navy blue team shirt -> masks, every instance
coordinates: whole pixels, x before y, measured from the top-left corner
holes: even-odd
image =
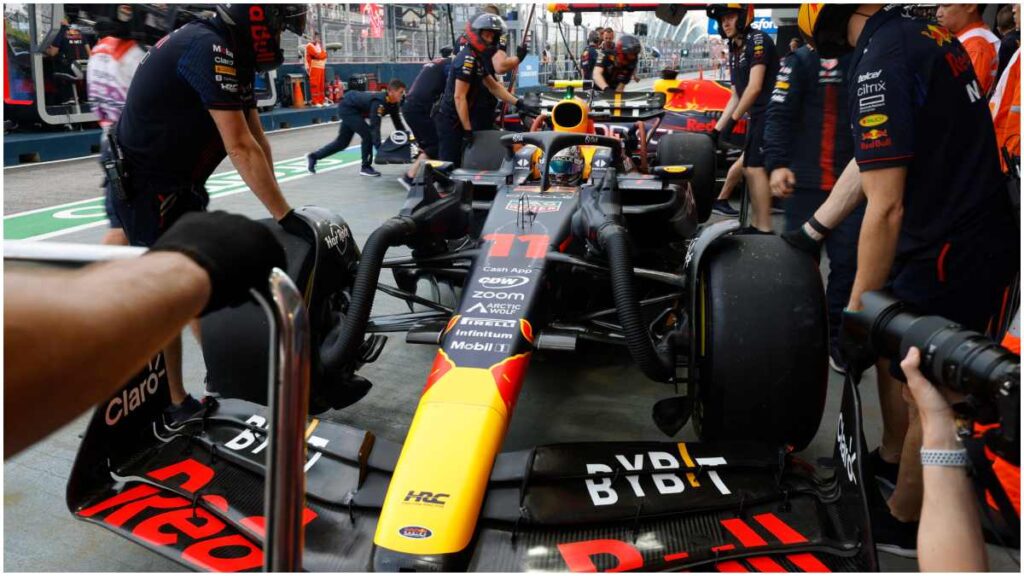
[[[1007,206],[1004,181],[999,165],[992,121],[968,55],[955,36],[943,27],[912,17],[898,5],[889,5],[872,16],[866,23],[853,55],[850,80],[850,114],[855,156],[862,172],[891,167],[908,168],[903,201],[904,213],[896,257],[932,257],[951,232],[983,228]]]
[[[746,35],[743,47],[738,49],[730,43],[730,60],[731,80],[738,95],[742,95],[749,84],[750,72],[754,66],[763,65],[767,67],[763,86],[759,95],[748,113],[752,116],[758,116],[766,111],[779,68],[779,58],[775,45],[770,36],[758,30],[750,30]]]

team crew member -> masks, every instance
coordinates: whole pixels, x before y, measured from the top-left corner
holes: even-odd
[[[615,92],[623,92],[626,86],[634,77],[638,59],[641,49],[640,41],[634,36],[626,34],[621,37],[615,45],[613,50],[603,52],[602,60],[593,68],[592,77],[595,87],[600,90]]]
[[[812,36],[822,57],[832,57],[852,50],[850,100],[855,155],[867,204],[858,247],[858,270],[845,315],[859,313],[862,293],[887,287],[897,299],[907,302],[922,314],[938,314],[979,332],[1002,324],[998,306],[1019,265],[1019,243],[999,163],[990,116],[967,52],[946,29],[913,17],[897,5],[824,5],[803,5],[798,20],[804,33]],[[887,508],[893,515],[875,512],[874,536],[879,548],[905,554],[914,554],[916,523],[921,510],[920,423],[903,399],[901,388],[886,362],[879,362],[878,376],[884,427],[880,452],[868,458],[877,475],[897,480]],[[843,351],[848,367],[863,366],[871,357],[861,348],[844,342]],[[849,201],[834,192],[820,213],[831,203],[844,204]],[[816,216],[818,226],[826,231],[835,222]]]
[[[754,228],[767,233],[772,232],[771,211],[771,196],[768,175],[764,167],[764,118],[779,67],[779,58],[773,41],[767,34],[750,28],[754,11],[753,4],[720,4],[708,6],[708,16],[718,21],[721,35],[728,40],[730,49],[730,67],[734,93],[711,134],[716,140],[730,135],[736,123],[748,112],[747,133],[744,149],[744,161],[745,175],[753,212],[751,221]]]
[[[580,56],[580,64],[582,71],[583,79],[591,79],[593,75],[593,71],[600,58],[599,47],[601,43],[601,33],[596,30],[589,33],[588,38],[588,44],[584,49]]]
[[[613,51],[615,48],[615,31],[611,27],[603,28],[602,34],[603,42],[601,49],[604,51]]]
[[[1005,69],[1013,55],[1020,46],[1020,33],[1019,26],[1016,15],[1017,9],[1017,3],[1012,5],[1004,5],[999,11],[997,15],[997,28],[1001,36],[998,54],[999,61],[997,73],[997,77],[1001,78]]]
[[[305,46],[304,55],[304,66],[309,78],[311,103],[315,106],[324,106],[325,70],[327,57],[327,53],[321,43],[319,33],[314,31],[311,41]]]
[[[438,159],[438,134],[432,117],[439,99],[443,93],[452,62],[452,47],[445,47],[440,50],[441,57],[425,64],[413,82],[402,106],[402,115],[412,131],[420,151],[420,155],[407,172],[399,180],[404,186],[410,187],[423,159]]]
[[[139,66],[117,126],[117,136],[126,164],[125,195],[115,199],[115,209],[131,245],[149,246],[185,212],[205,210],[209,201],[204,182],[227,154],[240,175],[276,220],[282,221],[291,210],[275,180],[270,146],[264,135],[256,109],[253,86],[255,72],[273,70],[284,61],[279,46],[281,32],[286,29],[300,35],[304,32],[306,7],[299,5],[219,5],[215,19],[192,21],[159,41]],[[172,423],[187,419],[200,408],[199,402],[185,393],[181,372],[181,341],[179,336],[165,349],[172,406],[168,419]]]
[[[498,101],[496,97],[489,91],[480,91],[476,99],[471,105],[471,123],[474,131],[491,130],[495,129],[495,119]],[[507,52],[507,47],[504,43],[500,43],[491,57],[491,66],[492,76],[497,81],[499,76],[516,70],[522,60],[529,53],[525,42],[516,48],[516,56],[510,57]],[[484,13],[499,15],[498,7],[492,4],[484,7]]]
[[[983,95],[988,95],[996,82],[998,69],[999,38],[986,27],[981,15],[983,4],[940,4],[936,14],[939,24],[946,27],[957,36],[970,58]]]
[[[379,177],[380,173],[372,167],[373,154],[375,149],[379,148],[381,141],[380,127],[383,116],[390,115],[395,129],[400,131],[405,129],[399,113],[399,107],[406,88],[402,81],[394,79],[389,82],[387,91],[375,92],[347,91],[339,105],[339,115],[341,119],[338,135],[334,140],[317,150],[307,155],[307,168],[314,174],[317,161],[341,151],[348,147],[354,135],[358,134],[361,139],[362,166],[359,173],[364,176]]]
[[[472,104],[484,87],[500,100],[514,105],[521,110],[525,109],[522,100],[511,94],[494,78],[490,60],[506,28],[503,20],[498,16],[486,13],[476,16],[466,35],[467,41],[453,61],[435,123],[439,139],[439,154],[441,160],[452,162],[458,167],[461,163],[463,148],[472,142],[473,130],[471,119]]]
[[[846,81],[851,55],[847,54],[837,59],[823,59],[813,50],[804,45],[786,58],[779,72],[766,114],[764,144],[765,168],[770,174],[770,184],[773,195],[784,198],[785,227],[787,231],[799,228],[825,200],[853,155],[853,142],[849,119],[849,101]],[[842,312],[849,299],[856,271],[856,250],[863,212],[861,207],[832,231],[825,243],[829,259],[829,274],[826,293],[829,314],[830,362],[836,371],[843,371],[839,342]]]
[[[138,21],[131,5],[124,4],[104,7],[104,13],[98,15],[95,30],[100,39],[92,49],[88,65],[89,73],[87,77],[88,96],[98,117],[102,131],[100,145],[100,161],[101,167],[110,157],[108,134],[120,117],[131,81],[146,52],[132,37],[134,23]],[[112,183],[105,180],[105,208],[111,227],[102,240],[102,244],[127,245],[128,241],[114,207],[114,194]]]

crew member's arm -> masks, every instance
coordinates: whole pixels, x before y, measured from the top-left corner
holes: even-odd
[[[822,205],[821,204],[814,214],[815,219],[829,229],[835,229],[865,198],[861,185],[860,170],[855,159],[851,159]],[[805,226],[805,231],[811,232],[810,228]]]
[[[81,412],[110,396],[201,312],[210,294],[210,279],[205,270],[183,254],[162,251],[136,259],[104,263],[73,272],[32,273],[9,270],[4,274],[4,312],[5,402],[4,451],[7,458],[74,418]]]
[[[265,134],[257,111],[254,107],[246,111],[246,119],[250,130],[262,150],[272,174],[274,165],[271,148]]]
[[[602,91],[608,89],[610,85],[605,76],[606,72],[612,70],[614,66],[612,55],[606,52],[601,55],[596,64],[592,73],[592,79],[595,87]]]
[[[464,130],[468,132],[472,132],[472,126],[469,113],[468,96],[470,83],[461,79],[456,79],[454,93],[454,101],[459,120]]]
[[[507,90],[502,83],[498,82],[493,76],[488,75],[483,78],[483,83],[491,93],[493,95],[500,100],[509,104],[510,105],[515,105],[519,99]]]
[[[764,86],[764,82],[767,70],[767,66],[762,64],[753,66],[750,71],[749,82],[730,116],[734,121],[738,122],[751,108],[759,96]]]
[[[946,572],[987,572],[987,558],[978,510],[978,502],[966,467],[922,466],[923,480],[923,497],[918,534],[918,555],[919,569],[923,572],[935,571]],[[917,348],[911,348],[901,365],[920,418],[923,435],[922,450],[962,450],[963,446],[957,437],[954,416],[947,399],[919,372],[920,352]]]
[[[406,131],[406,128],[402,119],[400,111],[400,103],[395,103],[390,106],[389,114],[392,120],[394,130]]]
[[[729,101],[728,102],[714,128],[715,131],[721,131],[731,119],[734,111],[738,105],[739,101],[739,97],[734,88]]]
[[[509,72],[517,68],[521,61],[515,56],[509,56],[505,50],[497,50],[492,59],[492,63],[495,73],[502,74]]]
[[[275,220],[280,220],[290,210],[290,206],[284,198],[268,161],[269,145],[266,154],[251,130],[245,113],[241,110],[210,110],[229,157],[244,181],[267,209]]]
[[[906,167],[898,166],[861,172],[861,181],[867,204],[859,238],[857,270],[848,308],[852,311],[859,311],[861,307],[861,295],[868,291],[881,289],[888,278],[894,258],[903,216],[902,202],[907,172]]]
[[[375,150],[380,148],[381,141],[381,125],[383,117],[386,113],[386,105],[381,99],[375,99],[370,103],[371,111],[368,116],[370,123],[371,142]]]
[[[787,58],[779,72],[765,116],[764,143],[765,169],[769,172],[771,189],[776,196],[787,196],[793,192],[796,183],[794,173],[790,169],[794,135],[803,103],[804,92],[803,88],[804,72],[799,57],[792,55]]]

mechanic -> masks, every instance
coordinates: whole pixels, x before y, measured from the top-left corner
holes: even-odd
[[[432,118],[436,113],[439,100],[444,91],[447,77],[451,68],[453,48],[447,46],[440,49],[441,57],[425,64],[413,82],[402,106],[402,115],[412,131],[420,151],[419,156],[406,173],[398,179],[408,190],[424,159],[438,159],[438,134]]]
[[[592,78],[595,89],[610,92],[623,92],[627,84],[634,79],[638,59],[642,49],[640,41],[633,35],[625,34],[620,37],[613,49],[604,52],[601,59],[593,69]]]
[[[712,132],[712,137],[721,149],[723,138],[730,136],[736,123],[749,112],[744,150],[745,175],[752,208],[752,228],[765,233],[772,233],[770,188],[763,155],[764,118],[779,66],[779,60],[774,43],[769,35],[749,27],[753,20],[754,6],[749,4],[712,4],[707,9],[708,17],[718,21],[720,33],[729,43],[731,72],[733,91],[731,98]]]
[[[305,25],[305,7],[301,5],[219,5],[214,19],[192,21],[159,41],[139,66],[115,132],[124,158],[120,192],[115,195],[115,209],[131,245],[150,246],[185,212],[206,210],[209,198],[203,185],[227,154],[243,179],[275,219],[284,224],[290,210],[274,176],[271,149],[262,130],[253,93],[254,73],[274,69],[284,61],[278,44],[283,28],[301,35]],[[181,340],[178,336],[165,348],[172,405],[167,416],[171,424],[185,420],[201,408],[199,402],[185,392],[181,372]]]
[[[712,213],[728,217],[739,217],[740,211],[732,207],[729,201],[733,192],[743,181],[743,155],[741,154],[732,164],[728,171],[720,193],[712,205]]]
[[[471,124],[474,131],[492,130],[496,129],[495,118],[498,111],[498,99],[489,91],[479,91],[476,98],[471,105]],[[529,53],[526,41],[516,47],[516,56],[512,57],[508,56],[506,42],[503,36],[490,59],[491,67],[491,76],[500,83],[497,76],[512,72],[517,69],[521,61]],[[497,6],[490,4],[485,6],[482,13],[500,16]]]
[[[516,105],[519,110],[525,110],[523,101],[507,91],[493,76],[491,59],[506,28],[504,22],[499,16],[483,13],[475,18],[466,34],[467,41],[453,61],[435,122],[439,140],[439,155],[441,160],[454,163],[457,168],[461,164],[463,149],[473,142],[473,131],[470,112],[472,103],[478,98],[482,86],[503,102]]]
[[[790,39],[789,46],[789,53],[792,54],[794,53],[803,46],[803,41],[798,37],[794,37]]]
[[[988,97],[997,79],[999,38],[987,28],[982,18],[983,4],[940,4],[936,14],[938,22],[955,34],[969,56],[983,94]]]
[[[601,47],[602,51],[615,51],[615,31],[611,27],[607,27],[603,29],[602,34],[603,43]]]
[[[347,91],[338,106],[341,121],[337,137],[331,142],[311,153],[307,154],[307,167],[309,172],[315,173],[318,161],[341,151],[348,147],[354,135],[359,134],[361,141],[361,160],[360,176],[380,177],[381,173],[372,167],[373,152],[381,146],[381,121],[385,115],[390,115],[395,130],[405,130],[399,110],[407,86],[400,80],[392,79],[388,84],[386,91]]]
[[[101,128],[100,147],[100,163],[101,167],[111,158],[108,135],[120,117],[131,81],[139,64],[147,53],[133,37],[138,28],[142,14],[136,15],[131,4],[104,5],[97,10],[95,30],[100,39],[91,51],[88,66],[89,73],[87,77],[88,98],[93,104]],[[104,178],[105,200],[104,205],[110,228],[100,242],[111,245],[127,245],[128,241],[114,207],[114,190],[108,179]]]
[[[1020,74],[1020,51],[1019,46],[1011,56],[995,87],[989,103],[995,129],[997,149],[999,150],[1001,166],[1005,173],[1017,173],[1017,181],[1010,184],[1017,186],[1017,197],[1019,201],[1020,129],[1020,91],[1021,87]],[[1020,6],[1014,3],[1012,11],[1015,23],[1019,24]]]
[[[1017,4],[1011,5],[1004,5],[997,14],[997,29],[1001,37],[998,54],[999,62],[997,72],[997,78],[1000,78],[1013,55],[1020,46],[1020,32],[1015,13]]]
[[[324,98],[325,79],[327,52],[321,43],[319,33],[314,30],[310,42],[306,44],[303,51],[304,55],[303,64],[309,78],[310,94],[310,101],[313,106],[321,107],[325,105]]]
[[[4,320],[5,394],[4,459],[9,458],[113,394],[170,340],[179,336],[186,323],[200,314],[248,301],[250,288],[266,287],[271,268],[286,266],[283,248],[267,228],[244,217],[221,212],[186,214],[170,227],[143,257],[95,264],[78,271],[25,271],[9,267],[4,275]]]
[[[764,156],[773,195],[784,199],[785,231],[795,230],[812,217],[814,212],[825,200],[853,155],[853,142],[849,117],[849,101],[846,79],[852,55],[846,54],[837,59],[824,59],[809,47],[801,47],[786,58],[779,72],[766,114],[764,134]],[[828,306],[830,349],[830,366],[839,373],[845,372],[839,345],[842,312],[849,299],[857,264],[857,245],[864,208],[860,207],[831,232],[825,243],[829,259],[829,271],[826,294]]]
[[[589,32],[588,39],[588,43],[582,52],[579,60],[583,76],[583,79],[591,79],[593,75],[593,71],[599,60],[600,56],[599,47],[602,41],[601,36],[600,29]]]
[[[50,45],[43,51],[53,62],[53,72],[75,76],[82,72],[79,68],[80,63],[87,61],[91,55],[91,50],[82,33],[78,23],[71,24],[66,17],[61,20],[60,29]],[[74,103],[75,99],[75,94],[71,87],[78,82],[60,78],[55,78],[60,104]]]
[[[992,123],[967,53],[946,29],[916,18],[897,5],[802,5],[798,23],[824,59],[854,51],[850,75],[850,109],[854,140],[854,154],[867,204],[858,247],[858,269],[844,319],[861,311],[860,294],[884,287],[920,312],[944,316],[974,331],[985,332],[989,325],[1003,325],[999,304],[1017,272],[1020,248],[1004,177],[1000,170]],[[916,412],[903,400],[897,367],[879,360],[877,373],[883,420],[882,446],[867,458],[878,484],[895,486],[886,508],[872,514],[878,548],[905,555],[915,554],[915,535],[921,508],[920,423]],[[805,239],[822,240],[858,202],[859,189],[838,183],[826,202],[800,230]],[[842,336],[844,359],[857,376],[873,359],[869,351],[850,342],[845,329]],[[919,78],[929,78],[928,85],[920,85]],[[943,117],[943,123],[926,120]]]

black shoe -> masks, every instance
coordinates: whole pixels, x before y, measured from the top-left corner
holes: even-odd
[[[403,175],[397,179],[400,184],[408,191],[411,190],[414,183],[413,179],[407,175]]]
[[[900,467],[899,463],[890,463],[884,460],[880,455],[880,449],[877,448],[869,454],[867,459],[865,473],[873,477],[880,493],[883,502],[889,499],[896,487]]]
[[[194,417],[198,414],[203,411],[204,407],[202,403],[191,395],[187,395],[181,404],[172,404],[164,410],[164,422],[167,427],[180,427],[182,423]]]
[[[714,201],[712,207],[712,213],[719,215],[730,217],[739,217],[740,212],[729,204],[728,200],[720,199]]]
[[[845,361],[843,360],[841,352],[837,345],[832,345],[830,350],[829,359],[830,368],[841,375],[845,375],[847,370]]]
[[[782,206],[782,199],[773,197],[771,201],[771,214],[784,214],[784,210]]]
[[[893,517],[887,507],[871,507],[872,533],[877,550],[905,558],[917,558],[917,535],[919,522],[902,522]]]
[[[375,177],[380,177],[381,173],[373,168],[372,166],[363,166],[360,170],[360,175],[364,176]]]
[[[306,159],[307,157],[307,170],[311,173],[316,174],[316,169],[317,159],[311,154],[307,154]]]

